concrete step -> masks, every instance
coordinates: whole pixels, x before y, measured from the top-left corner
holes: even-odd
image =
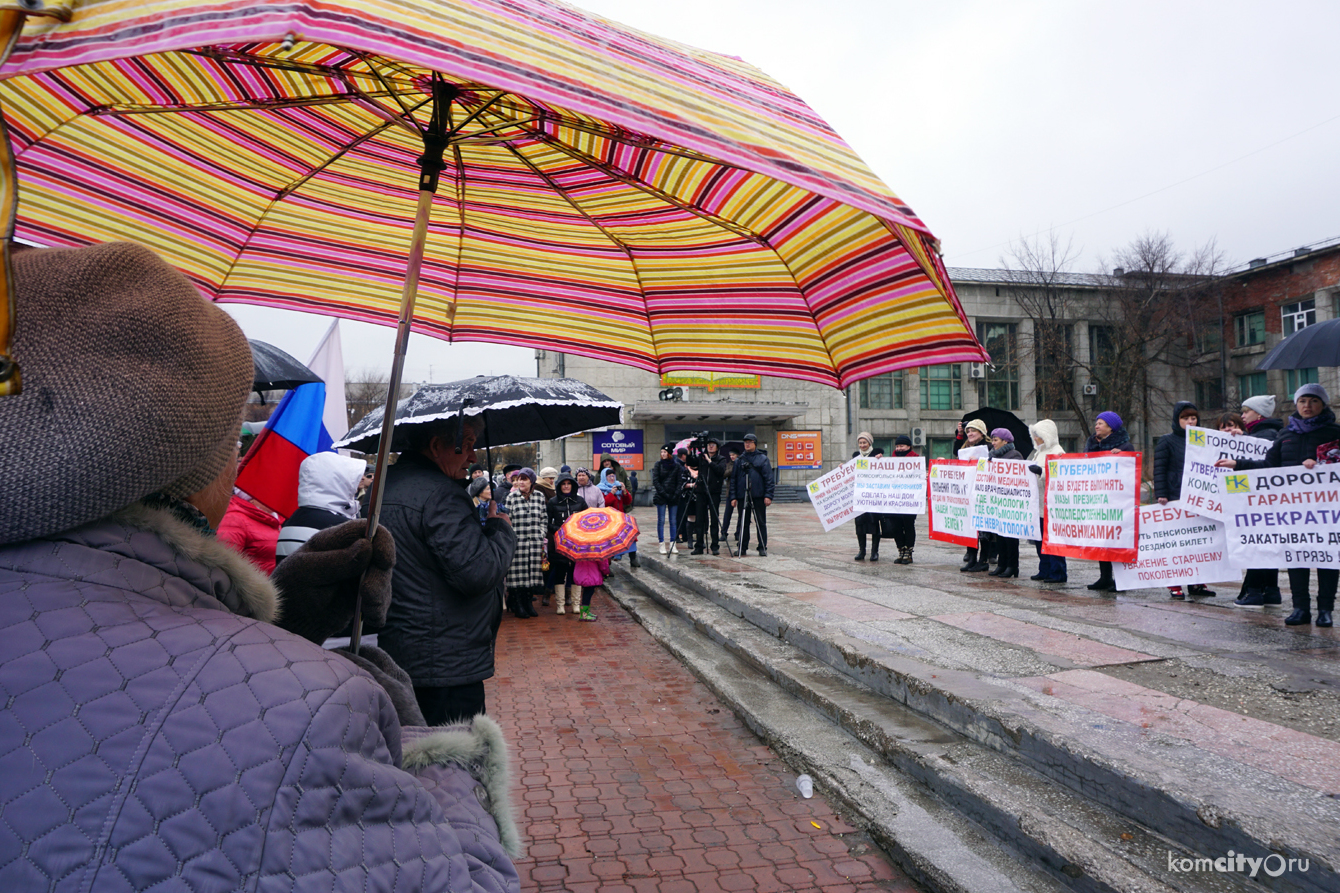
[[[909,875],[936,893],[1064,893],[1067,889],[1043,868],[1026,861],[981,828],[889,764],[881,754],[820,714],[803,700],[782,690],[742,648],[725,648],[694,621],[677,610],[694,597],[685,593],[668,593],[659,585],[654,597],[639,585],[639,574],[617,573],[607,585],[613,595],[657,640],[703,682],[794,769],[812,775],[816,789],[854,814],[853,818]],[[912,719],[912,726],[925,744],[956,736]],[[797,653],[792,657],[802,663],[808,660]]]
[[[1223,857],[1231,850],[1257,859],[1272,854],[1308,861],[1309,871],[1287,871],[1275,879],[1259,871],[1255,881],[1270,889],[1312,891],[1340,889],[1335,872],[1340,801],[1223,757],[1000,680],[928,663],[880,648],[877,642],[847,636],[819,618],[813,606],[742,583],[728,584],[688,564],[649,555],[636,579],[645,591],[694,624],[697,629],[844,728],[900,772],[974,820],[1026,858],[1048,868],[1056,881],[1078,890],[1235,889],[1243,875],[1169,870],[1168,859]],[[955,736],[947,742],[932,737],[930,729]]]

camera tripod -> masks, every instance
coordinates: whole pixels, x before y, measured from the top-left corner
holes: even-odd
[[[736,551],[731,545],[725,531],[721,529],[720,516],[718,508],[719,498],[713,499],[710,486],[711,460],[707,459],[706,468],[699,464],[699,472],[692,497],[681,512],[672,541],[677,542],[688,521],[689,508],[692,507],[696,515],[699,505],[705,503],[710,513],[708,530],[715,528],[718,532],[718,543],[725,542],[730,555],[736,558]],[[708,456],[706,452],[692,457],[695,462]],[[696,528],[693,532],[693,540],[696,547],[698,533]],[[706,492],[706,497],[700,500],[698,492]],[[704,547],[706,547],[706,531],[704,537]],[[698,487],[705,487],[704,491],[699,491]]]

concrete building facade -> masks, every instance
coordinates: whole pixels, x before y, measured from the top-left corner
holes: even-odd
[[[950,456],[958,423],[964,414],[988,405],[1011,410],[1028,423],[1052,417],[1068,450],[1082,449],[1090,430],[1057,393],[1057,382],[1070,389],[1090,420],[1109,405],[1086,371],[1112,318],[1098,306],[1119,275],[1061,274],[1048,277],[1049,286],[1065,291],[1071,316],[1064,321],[1073,345],[1074,370],[1049,367],[1035,348],[1034,322],[1017,296],[1040,275],[1010,270],[949,268],[967,317],[994,360],[991,364],[952,364],[915,368],[873,377],[843,391],[822,385],[773,377],[711,376],[684,372],[667,377],[573,354],[536,351],[538,376],[580,378],[625,404],[624,428],[642,433],[644,467],[650,468],[661,445],[704,431],[726,442],[754,432],[777,466],[788,451],[786,433],[817,432],[822,467],[779,468],[779,484],[801,485],[849,459],[859,432],[868,430],[887,453],[896,435],[911,435],[918,451],[931,457]],[[1326,244],[1255,261],[1223,277],[1187,312],[1209,323],[1148,362],[1147,425],[1137,417],[1127,420],[1133,443],[1147,450],[1168,428],[1172,403],[1183,398],[1196,401],[1207,425],[1227,407],[1236,409],[1244,398],[1263,392],[1279,395],[1279,414],[1293,411],[1289,396],[1301,382],[1318,380],[1340,399],[1340,369],[1258,372],[1254,368],[1267,351],[1295,329],[1340,316],[1340,239]],[[541,464],[577,466],[599,460],[594,435],[540,444]]]

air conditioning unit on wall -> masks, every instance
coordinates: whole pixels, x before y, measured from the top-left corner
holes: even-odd
[[[1099,391],[1098,384],[1087,384],[1083,386],[1083,394],[1086,396],[1096,396]]]
[[[911,435],[913,446],[924,446],[925,442],[925,434],[924,429],[920,427],[912,428]]]
[[[969,375],[970,379],[985,379],[985,363],[969,363]]]

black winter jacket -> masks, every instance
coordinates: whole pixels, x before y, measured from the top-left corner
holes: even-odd
[[[1155,444],[1153,480],[1155,498],[1165,498],[1171,501],[1179,499],[1185,459],[1186,443],[1186,431],[1179,424],[1180,413],[1187,408],[1195,408],[1194,404],[1187,402],[1177,402],[1173,409],[1172,432],[1161,437]]]
[[[1271,446],[1263,461],[1242,460],[1237,463],[1236,469],[1250,469],[1266,467],[1298,466],[1306,459],[1316,459],[1317,447],[1340,439],[1340,427],[1332,410],[1326,407],[1319,417],[1322,423],[1312,431],[1304,432],[1295,431],[1285,427]],[[1295,413],[1290,420],[1300,417]]]
[[[658,460],[653,467],[653,482],[654,492],[653,503],[657,505],[678,505],[689,473],[676,458]]]
[[[1091,435],[1087,440],[1085,452],[1100,452],[1116,450],[1121,451],[1132,451],[1132,445],[1125,428],[1121,427],[1112,431],[1107,438],[1100,441],[1096,435]]]
[[[772,499],[775,492],[775,481],[768,456],[757,449],[751,452],[747,450],[736,459],[730,490],[730,498],[734,500],[743,500],[751,496],[755,499],[764,498]]]
[[[1281,419],[1267,418],[1259,421],[1246,432],[1248,436],[1271,441],[1277,440],[1285,424]]]
[[[381,520],[395,538],[397,557],[392,584],[393,599],[378,643],[409,676],[415,686],[452,686],[485,680],[494,674],[493,640],[500,623],[505,578],[517,540],[508,522],[494,517],[482,523],[462,483],[449,479],[434,463],[419,454],[407,452],[387,470]]]

